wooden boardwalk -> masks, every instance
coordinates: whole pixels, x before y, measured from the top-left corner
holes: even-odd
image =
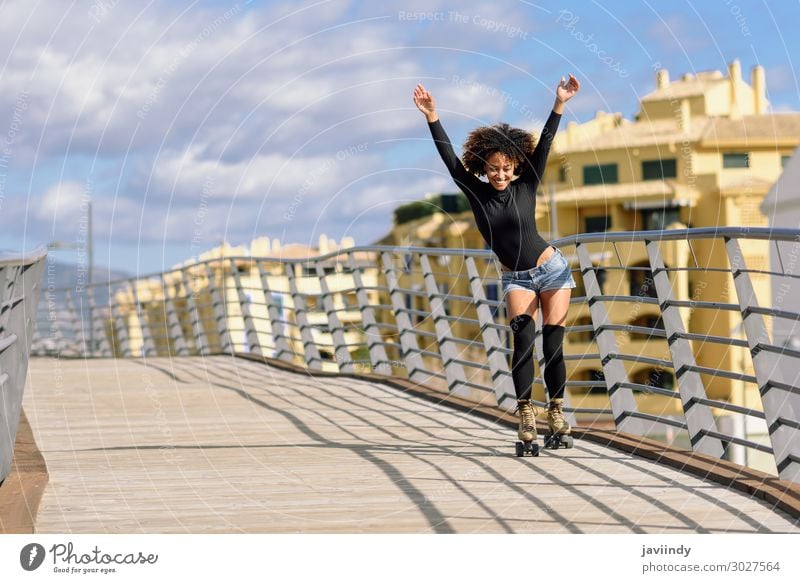
[[[23,406],[50,473],[35,525],[38,533],[180,533],[395,532],[556,533],[800,532],[797,520],[753,497],[637,457],[578,439],[574,450],[544,451],[539,458],[516,458],[512,452],[516,433],[493,422],[422,399],[397,388],[346,378],[313,378],[230,356],[172,358],[75,360],[32,358]]]

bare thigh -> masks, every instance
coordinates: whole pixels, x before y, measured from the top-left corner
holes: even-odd
[[[508,321],[519,315],[528,314],[535,322],[539,303],[539,297],[535,292],[517,289],[508,292],[506,299],[508,311]]]
[[[563,288],[561,289],[545,291],[540,292],[541,298],[543,325],[547,324],[564,326],[571,296],[571,288]]]

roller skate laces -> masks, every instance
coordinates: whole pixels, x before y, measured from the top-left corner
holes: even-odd
[[[563,411],[563,399],[551,399],[546,409],[548,426],[551,433],[557,435],[569,435],[571,432],[571,428],[564,416]]]
[[[521,441],[529,442],[536,439],[536,435],[535,416],[539,413],[529,399],[517,399],[518,406],[517,410],[519,413],[519,423],[518,436]]]

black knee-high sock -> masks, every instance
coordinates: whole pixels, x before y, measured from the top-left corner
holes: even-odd
[[[513,333],[514,345],[512,360],[512,377],[515,390],[518,399],[530,399],[533,379],[533,356],[535,329],[535,323],[529,315],[524,314],[514,317],[510,322],[510,326]]]
[[[566,376],[566,368],[563,356],[563,350],[564,326],[544,324],[542,333],[543,335],[543,351],[545,359],[544,378],[550,399],[559,398],[563,398],[565,388]]]

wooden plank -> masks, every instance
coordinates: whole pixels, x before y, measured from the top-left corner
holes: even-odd
[[[573,450],[544,451],[539,458],[518,459],[512,454],[517,432],[491,418],[456,409],[446,402],[427,399],[403,388],[352,377],[319,377],[228,356],[58,361],[32,358],[24,406],[51,474],[36,521],[37,532],[182,533],[249,532],[797,532],[794,520],[760,499],[618,450],[580,439]]]

